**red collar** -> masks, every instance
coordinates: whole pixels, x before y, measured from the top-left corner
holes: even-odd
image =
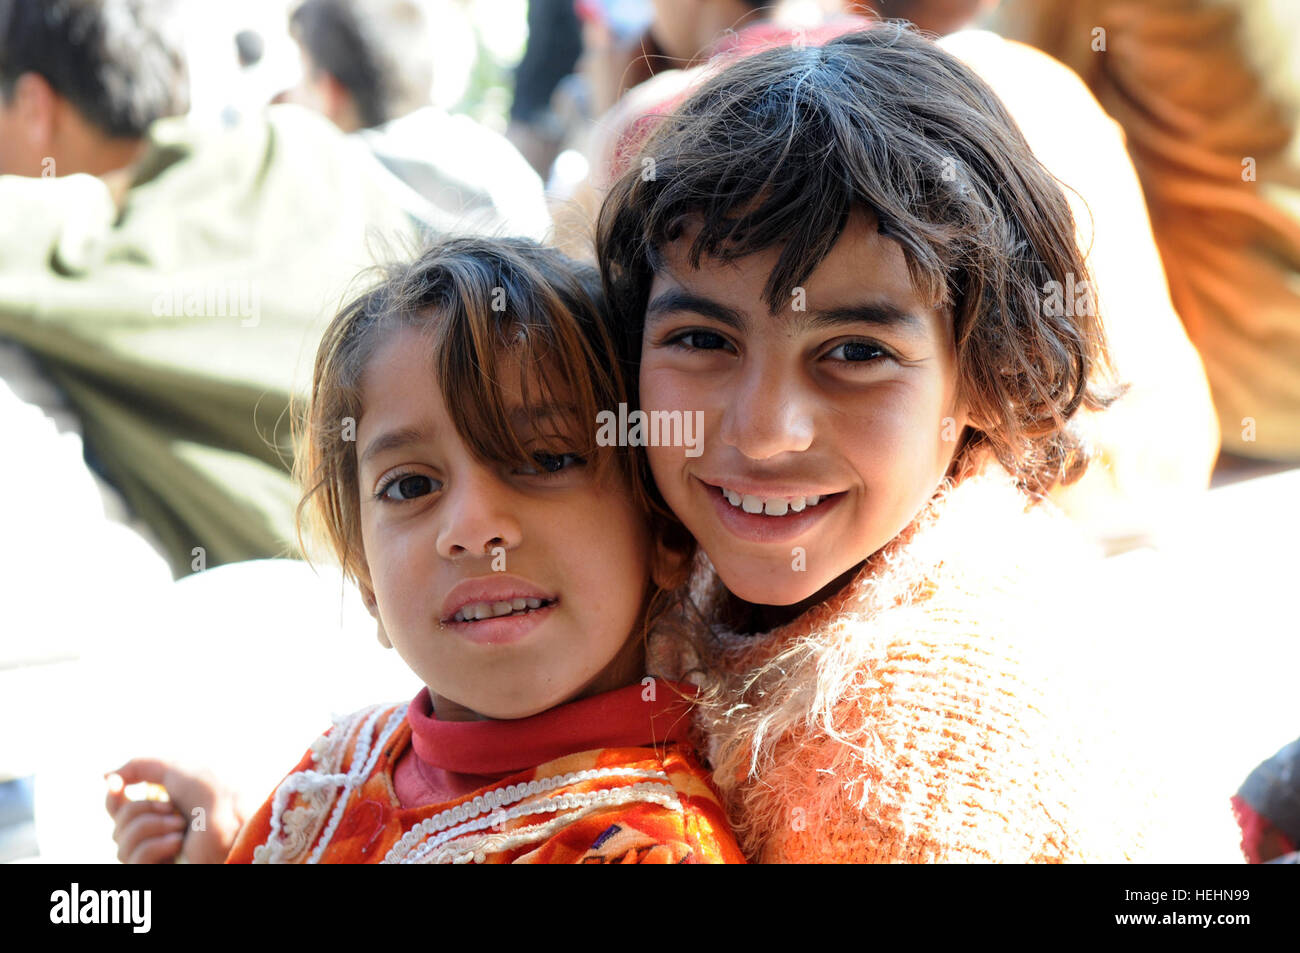
[[[690,724],[689,712],[696,690],[691,684],[656,679],[650,684],[639,683],[582,699],[522,719],[443,722],[434,717],[430,694],[426,687],[410,702],[407,715],[412,731],[412,743],[418,757],[426,763],[455,773],[505,776],[572,753],[608,747],[633,747],[685,740]]]

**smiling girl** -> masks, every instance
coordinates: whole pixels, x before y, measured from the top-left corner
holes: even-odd
[[[1108,381],[1105,346],[1068,204],[990,90],[963,64],[909,31],[887,26],[815,46],[772,49],[741,60],[707,82],[647,141],[640,162],[614,186],[602,210],[598,243],[607,292],[624,329],[619,345],[629,366],[639,367],[640,406],[651,412],[703,412],[702,453],[649,447],[648,464],[662,495],[704,550],[692,586],[701,622],[698,639],[657,648],[654,664],[681,676],[694,669],[710,690],[701,715],[715,777],[751,861],[1063,860],[1133,856],[1140,839],[1105,801],[1081,792],[1086,745],[1067,655],[1078,650],[1060,602],[1086,553],[1060,518],[1032,505],[1085,469],[1089,452],[1070,428],[1080,409],[1104,410],[1119,393]]]
[[[661,611],[675,562],[645,494],[630,479],[627,451],[593,445],[596,414],[625,400],[602,311],[595,272],[525,240],[460,240],[441,243],[342,310],[326,333],[318,355],[300,469],[307,491],[303,505],[376,616],[381,644],[395,649],[427,687],[407,706],[375,706],[338,721],[312,748],[240,834],[228,862],[743,862],[685,738],[689,707],[677,685],[645,677],[643,637]]]

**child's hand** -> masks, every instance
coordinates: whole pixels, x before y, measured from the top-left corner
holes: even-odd
[[[235,807],[235,795],[209,774],[187,770],[170,763],[152,759],[134,759],[106,776],[109,786],[105,807],[114,820],[114,840],[118,846],[118,859],[125,863],[164,863],[178,861],[193,863],[222,863],[232,847],[242,822]],[[152,785],[144,799],[130,799],[124,788],[142,782]]]

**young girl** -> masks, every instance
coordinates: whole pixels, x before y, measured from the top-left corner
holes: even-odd
[[[1119,770],[1103,770],[1079,714],[1088,691],[1070,671],[1085,640],[1069,630],[1072,592],[1084,552],[1063,522],[1027,507],[1086,468],[1089,452],[1069,427],[1081,408],[1100,412],[1113,401],[1101,328],[1067,202],[992,93],[971,71],[928,41],[890,25],[812,46],[776,48],[739,61],[707,82],[646,142],[643,160],[616,183],[601,212],[599,248],[606,289],[623,327],[619,349],[639,370],[641,408],[703,413],[702,453],[651,446],[647,458],[659,491],[707,555],[693,581],[702,637],[657,650],[651,666],[680,677],[694,668],[710,689],[700,713],[716,780],[749,859],[770,861],[1060,860],[1135,856],[1140,840],[1118,809],[1084,783],[1089,758],[1098,787],[1118,787]]]
[[[227,862],[457,862],[596,863],[744,861],[685,738],[689,706],[677,685],[644,677],[644,634],[663,608],[666,584],[681,564],[665,546],[647,494],[632,483],[626,450],[593,445],[597,413],[626,399],[600,308],[596,274],[526,240],[456,239],[438,245],[345,308],[329,326],[319,351],[299,468],[307,491],[302,506],[363,593],[384,645],[395,649],[427,686],[408,706],[375,706],[340,720],[317,741],[240,833]]]

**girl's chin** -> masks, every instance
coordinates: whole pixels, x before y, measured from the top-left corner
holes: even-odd
[[[720,580],[734,599],[745,603],[789,610],[774,613],[775,618],[796,615],[844,590],[860,572],[864,561],[851,562],[838,572],[828,577],[825,571],[814,573],[807,566],[808,556],[796,554],[789,559],[775,564],[742,559],[713,561],[714,566]]]
[[[753,567],[736,566],[736,572],[726,571],[714,564],[722,583],[736,599],[756,605],[781,606],[793,606],[814,596],[831,581],[808,576],[805,570],[794,570],[789,566],[798,557],[792,557],[783,570],[764,575],[756,574]],[[756,584],[755,578],[763,580]]]

